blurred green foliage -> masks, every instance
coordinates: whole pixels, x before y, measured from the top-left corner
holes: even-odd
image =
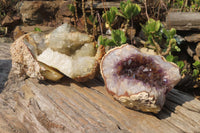
[[[126,43],[126,39],[127,40],[124,32],[120,30],[112,30],[111,37],[113,38],[110,39],[106,38],[101,35],[98,37],[98,42],[99,40],[100,45],[109,46],[119,46]]]

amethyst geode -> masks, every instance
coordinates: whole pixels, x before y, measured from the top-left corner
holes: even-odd
[[[176,84],[180,81],[181,77],[178,66],[172,63],[166,61],[164,57],[157,55],[151,55],[140,52],[138,49],[131,45],[126,44],[115,48],[110,50],[104,57],[101,62],[101,73],[103,77],[107,89],[115,98],[117,100],[124,105],[129,108],[146,112],[151,112],[158,113],[161,109],[164,104],[166,95]]]

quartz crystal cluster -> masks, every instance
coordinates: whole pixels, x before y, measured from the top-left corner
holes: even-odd
[[[101,62],[100,69],[101,67],[101,73],[104,79],[107,90],[121,103],[127,107],[132,109],[139,110],[146,112],[151,112],[158,113],[161,109],[164,104],[166,95],[179,81],[181,77],[179,73],[179,68],[174,64],[166,61],[164,57],[157,55],[151,55],[144,53],[140,52],[138,49],[130,45],[126,44],[115,48],[110,50],[103,58]]]
[[[104,48],[102,47],[96,48],[92,41],[92,37],[87,34],[79,32],[69,24],[65,23],[59,27],[48,34],[40,32],[32,32],[25,35],[21,37],[14,42],[11,47],[12,60],[13,66],[17,68],[17,72],[20,74],[25,74],[30,77],[36,77],[39,79],[47,79],[51,80],[56,81],[63,77],[65,75],[77,81],[83,82],[94,77],[98,68],[101,58],[104,54]]]

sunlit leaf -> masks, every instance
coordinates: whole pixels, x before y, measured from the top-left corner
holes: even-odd
[[[75,12],[75,6],[72,4],[68,4],[70,5],[67,5],[70,11],[73,13]]]
[[[120,30],[113,30],[111,35],[113,39],[116,44],[117,45],[121,45],[125,43],[126,43],[126,37],[124,32]]]
[[[183,68],[185,65],[183,61],[177,61],[176,63],[180,69],[184,69]]]
[[[34,31],[42,32],[42,30],[40,28],[36,27],[35,26]]]

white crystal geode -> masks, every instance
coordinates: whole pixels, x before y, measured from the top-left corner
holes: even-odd
[[[150,55],[140,52],[138,49],[131,45],[126,44],[119,47],[110,50],[103,58],[100,65],[101,73],[105,83],[107,89],[115,98],[117,100],[124,105],[129,108],[146,112],[151,112],[158,113],[161,109],[164,104],[166,95],[176,84],[180,81],[181,77],[178,66],[172,63],[166,61],[164,57],[157,55]]]
[[[39,32],[32,32],[27,34],[23,36],[18,39],[12,44],[11,49],[12,60],[13,66],[18,69],[18,74],[25,74],[30,77],[36,77],[39,79],[47,79],[51,80],[56,81],[63,77],[65,75],[77,81],[83,82],[94,77],[97,71],[99,66],[99,62],[104,54],[104,48],[100,47],[97,49],[92,41],[92,37],[84,33],[79,32],[69,24],[65,23],[48,34],[43,33]]]

